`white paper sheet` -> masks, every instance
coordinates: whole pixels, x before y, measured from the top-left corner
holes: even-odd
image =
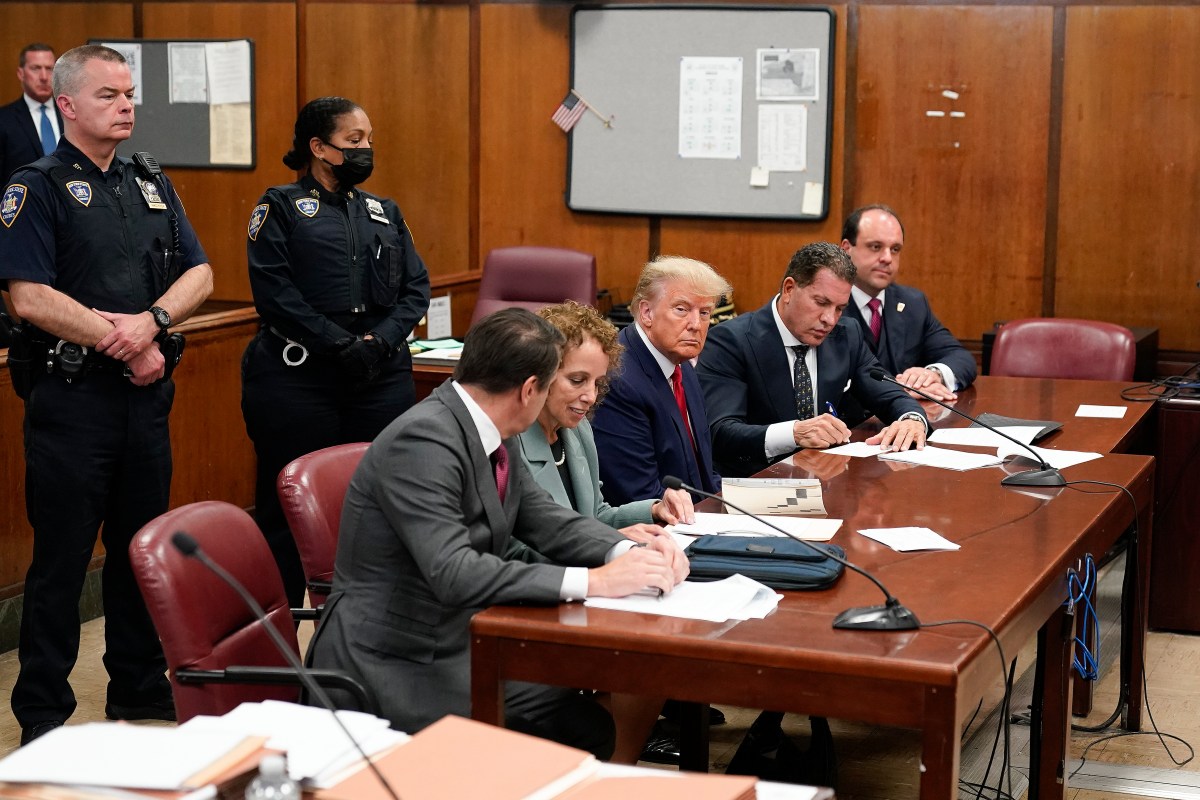
[[[784,535],[764,523],[746,515],[697,512],[694,524],[679,524],[669,527],[672,532],[694,536],[713,534],[779,537]],[[829,541],[842,525],[842,519],[816,519],[782,516],[771,516],[770,522],[800,538],[810,541]]]
[[[1082,404],[1077,409],[1075,416],[1080,417],[1109,418],[1120,419],[1124,417],[1127,409],[1125,406],[1093,405]]]
[[[758,108],[758,166],[772,172],[799,172],[807,169],[807,107],[800,104],[770,105],[763,104]]]
[[[983,427],[964,427],[960,428],[937,428],[927,440],[935,443],[996,448],[1008,443],[1008,440]],[[1003,426],[996,429],[1026,444],[1031,444],[1041,428],[1025,426]]]
[[[82,725],[61,727],[10,754],[0,762],[0,781],[171,790],[186,788],[188,779],[232,751],[247,737],[239,731],[187,731],[176,728],[90,723]]]
[[[881,449],[879,445],[868,445],[860,441],[858,442],[852,442],[825,450],[824,452],[835,455],[858,457],[872,457],[880,455]]]
[[[857,531],[862,535],[884,544],[894,550],[901,552],[932,550],[956,550],[961,549],[959,545],[946,539],[930,529],[925,527],[902,527],[882,529],[864,529]]]
[[[913,449],[899,452],[880,453],[881,459],[961,471],[999,465],[1003,459],[994,455],[963,452],[928,445],[922,450]]]
[[[1060,470],[1065,468],[1103,457],[1100,453],[1064,450],[1055,450],[1038,447],[1031,448],[1038,453],[1051,466]],[[1002,459],[1014,456],[1028,460],[1033,461],[1031,454],[1026,450],[1008,442],[1008,445],[998,448],[998,454]]]
[[[678,144],[678,153],[681,158],[701,158],[738,159],[741,154],[741,101],[743,60],[739,57],[681,57],[680,62],[680,94]]]
[[[209,103],[215,105],[251,102],[250,81],[250,44],[245,39],[225,42],[205,42]]]
[[[733,619],[761,618],[775,608],[782,597],[766,586],[740,575],[734,575],[723,580],[711,582],[684,582],[662,597],[634,595],[622,598],[588,598],[584,604],[590,607],[630,611],[721,623]]]
[[[195,42],[169,42],[168,46],[169,100],[170,104],[185,103],[207,103],[207,77],[205,48],[203,43]]]

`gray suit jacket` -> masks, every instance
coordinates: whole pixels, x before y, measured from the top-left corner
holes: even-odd
[[[601,494],[597,451],[590,423],[585,418],[576,429],[561,429],[559,433],[564,443],[566,461],[575,497],[574,509],[583,515],[592,517],[614,528],[621,528],[632,524],[653,522],[651,511],[655,499],[636,501],[615,508],[605,502]],[[570,502],[549,446],[540,425],[536,422],[519,436],[522,459],[533,478],[558,504],[570,507]]]
[[[490,463],[465,405],[448,380],[427,398],[391,423],[370,446],[350,483],[342,515],[332,594],[312,645],[312,665],[346,669],[368,687],[393,727],[415,733],[448,713],[470,716],[469,620],[474,613],[494,604],[521,602],[557,603],[564,572],[563,566],[505,560],[512,536],[563,565],[600,566],[611,546],[624,538],[614,530],[557,504],[531,480],[519,457],[516,437],[505,442],[510,454],[510,476],[505,502],[500,504]]]

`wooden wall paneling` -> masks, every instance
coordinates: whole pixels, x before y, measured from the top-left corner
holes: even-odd
[[[403,211],[419,250],[432,276],[456,273],[469,268],[470,193],[469,166],[470,125],[469,8],[465,5],[428,5],[381,3],[310,2],[306,5],[305,78],[308,96],[343,95],[362,105],[373,123],[377,168],[366,189],[394,199]]]
[[[33,42],[43,42],[55,48],[57,56],[72,48],[84,44],[91,38],[130,38],[133,34],[133,12],[131,2],[82,2],[60,3],[34,2],[2,2],[0,6],[0,64],[4,65],[1,98],[0,102],[7,103],[20,96],[21,87],[15,76],[20,49]]]
[[[171,169],[167,170],[187,208],[188,215],[214,267],[214,300],[251,300],[245,252],[246,229],[251,211],[267,187],[294,180],[294,173],[282,165],[281,158],[290,145],[295,113],[294,101],[297,70],[295,6],[293,2],[232,3],[228,2],[146,2],[143,6],[143,38],[218,39],[247,38],[255,41],[255,124],[257,136],[256,167],[252,170],[224,169]]]
[[[845,130],[847,27],[847,6],[833,6],[836,18],[834,62],[833,132],[830,142],[831,150],[829,215],[825,221],[772,222],[708,218],[691,219],[664,217],[661,221],[660,253],[692,257],[709,263],[733,285],[735,305],[739,311],[749,311],[759,307],[775,294],[792,254],[803,245],[816,241],[840,241]],[[805,179],[803,173],[778,173],[771,176],[772,181]]]
[[[7,363],[7,349],[0,349],[0,489],[3,499],[0,505],[4,510],[0,515],[0,601],[19,592],[15,586],[22,583],[32,555],[32,532],[25,514],[24,480],[25,470],[23,443],[24,406],[13,390]]]
[[[1061,179],[1057,260],[1057,315],[1104,319],[1126,325],[1158,327],[1161,348],[1200,351],[1200,326],[1196,323],[1200,291],[1194,254],[1200,249],[1200,77],[1195,56],[1200,49],[1200,6],[1071,7],[1067,9]]]
[[[626,287],[631,289],[649,250],[649,227],[646,217],[574,213],[565,206],[567,136],[549,119],[569,88],[569,5],[499,3],[481,5],[480,14],[480,260],[493,248],[518,245],[538,245],[568,247],[596,254],[599,288]],[[594,115],[587,114],[579,125],[602,124]]]
[[[941,320],[961,339],[975,340],[996,321],[1039,314],[1042,306],[1053,24],[1053,10],[1048,7],[863,6],[859,7],[854,186],[847,189],[850,206],[880,201],[895,207],[906,227],[906,241],[899,279],[927,291]],[[942,96],[944,90],[960,93],[956,101]],[[942,117],[926,116],[929,110],[946,112]],[[965,118],[950,117],[951,110],[965,113]]]

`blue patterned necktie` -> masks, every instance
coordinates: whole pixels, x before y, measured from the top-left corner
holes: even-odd
[[[50,121],[46,104],[40,106],[41,111],[40,132],[42,147],[45,155],[49,155],[53,153],[57,146],[57,141],[55,136],[53,127]]]
[[[808,345],[801,344],[791,347],[796,356],[794,367],[794,383],[796,412],[798,420],[806,420],[815,417],[814,409],[813,390],[810,374],[805,359],[809,349]]]

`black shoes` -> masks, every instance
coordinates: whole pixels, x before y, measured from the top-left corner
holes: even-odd
[[[110,702],[105,704],[105,715],[108,720],[149,720],[176,721],[176,711],[172,697],[168,696],[158,700],[138,705],[126,705]]]
[[[23,728],[20,740],[20,745],[23,746],[59,727],[63,726],[63,722],[58,720],[50,720],[42,722]]]
[[[677,725],[661,718],[655,724],[639,757],[639,761],[658,764],[671,765],[680,765],[680,743]]]

